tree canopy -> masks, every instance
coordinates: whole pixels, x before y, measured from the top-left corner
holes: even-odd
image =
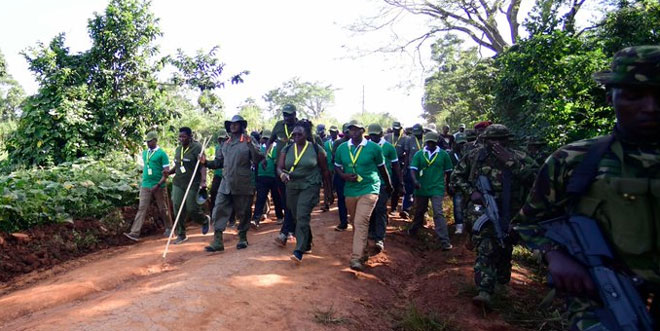
[[[330,84],[326,84],[319,82],[302,82],[299,77],[295,77],[290,80],[285,82],[278,88],[269,91],[262,97],[268,104],[268,110],[272,113],[274,113],[286,104],[292,104],[298,106],[299,117],[310,118],[315,118],[319,117],[326,111],[327,107],[334,103],[334,93],[336,89]]]

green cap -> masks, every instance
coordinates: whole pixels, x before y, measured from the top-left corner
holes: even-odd
[[[356,120],[353,120],[349,122],[348,128],[355,127],[362,129],[364,129],[364,125],[360,123]]]
[[[218,131],[218,137],[220,138],[224,138],[228,137],[227,130],[224,128],[220,128]]]
[[[600,83],[608,85],[612,84],[658,86],[660,86],[660,46],[644,45],[646,46],[635,46],[622,49],[615,54],[613,58],[610,70],[594,73],[593,78]]]
[[[342,131],[343,133],[347,133],[349,129],[350,123],[351,122],[347,122],[342,125]]]
[[[505,125],[499,124],[493,124],[489,126],[485,129],[485,130],[481,135],[481,137],[485,139],[494,138],[507,138],[512,136],[512,135],[509,130]]]
[[[296,112],[296,108],[294,105],[290,104],[287,104],[282,107],[282,112],[285,114],[295,114]]]
[[[270,138],[272,133],[270,130],[264,130],[262,134],[261,133],[261,138]]]
[[[423,128],[421,124],[414,124],[412,128],[412,133],[414,134],[423,133]]]
[[[376,123],[374,123],[369,125],[367,130],[367,134],[371,135],[372,134],[381,134],[383,133],[383,129],[381,125]]]
[[[394,121],[392,125],[392,129],[396,129],[397,130],[401,129],[402,127],[401,123],[397,121]]]
[[[333,125],[331,127],[330,125],[329,132],[338,132],[338,130],[337,126]]]
[[[157,132],[153,131],[151,131],[147,133],[144,140],[146,142],[148,142],[154,139],[157,139],[158,137],[158,136]]]
[[[433,141],[437,143],[439,139],[439,138],[438,134],[432,131],[429,132],[425,134],[423,139],[424,143],[425,143],[429,141]]]

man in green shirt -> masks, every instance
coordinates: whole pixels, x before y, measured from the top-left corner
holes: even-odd
[[[379,197],[370,218],[369,227],[369,238],[375,240],[375,246],[379,252],[384,250],[384,239],[386,231],[386,226],[388,221],[387,204],[390,195],[382,178]],[[368,127],[368,133],[371,141],[377,144],[381,147],[387,171],[393,181],[403,186],[397,153],[395,147],[383,138],[383,128],[378,124],[370,124]],[[397,190],[402,190],[402,186],[394,189]]]
[[[174,168],[169,170],[168,174],[175,174],[172,184],[172,201],[175,213],[182,209],[177,226],[177,238],[174,244],[180,244],[187,241],[185,222],[188,215],[193,221],[202,225],[202,234],[207,234],[209,227],[210,217],[202,212],[200,205],[196,201],[201,181],[201,173],[198,168],[194,178],[192,176],[198,161],[199,156],[203,153],[201,144],[193,140],[192,135],[192,130],[186,126],[179,129],[179,139],[180,145],[175,149]],[[188,186],[191,181],[193,182],[184,202],[184,195]]]
[[[344,232],[348,227],[348,214],[346,206],[344,192],[345,182],[339,174],[335,171],[333,171],[333,186],[337,194],[338,213],[339,217],[340,223],[339,225],[335,227],[335,231]],[[337,150],[340,145],[346,142],[350,139],[349,130],[349,123],[344,123],[342,127],[342,131],[344,135],[341,139],[338,139],[333,142],[331,153],[329,157],[334,160],[335,155]],[[332,169],[334,169],[334,165],[333,163]]]
[[[363,264],[367,259],[366,250],[367,246],[369,222],[370,217],[378,198],[382,178],[388,193],[392,191],[392,187],[389,175],[385,166],[382,150],[379,145],[364,138],[364,126],[356,121],[351,121],[349,125],[350,140],[338,146],[335,157],[335,171],[345,182],[344,193],[346,202],[346,206],[354,227],[353,248],[350,263],[351,269],[359,271],[363,269]]]
[[[152,200],[156,202],[160,216],[164,223],[165,227],[165,235],[169,237],[172,225],[172,220],[167,203],[167,192],[165,185],[168,176],[163,173],[169,171],[169,160],[167,154],[157,146],[157,133],[152,131],[147,134],[145,140],[149,149],[142,152],[142,158],[144,163],[142,180],[139,197],[140,201],[137,213],[129,233],[123,233],[128,238],[135,241],[139,241],[140,231]]]
[[[266,163],[261,162],[257,172],[256,185],[257,195],[255,204],[254,215],[252,219],[252,226],[258,229],[261,219],[266,217],[264,215],[264,208],[268,202],[268,193],[270,192],[275,208],[276,217],[279,220],[284,218],[284,212],[281,203],[281,198],[277,186],[277,182],[275,177],[276,157],[275,153],[277,144],[277,142],[273,142],[273,143],[268,150],[265,144],[261,146],[260,150],[265,155]],[[262,135],[262,139],[270,139],[271,135],[271,131],[265,130]]]
[[[268,144],[268,149],[275,142],[279,143],[275,147],[275,152],[274,157],[277,160],[282,149],[291,143],[291,137],[295,124],[298,120],[296,116],[297,108],[291,104],[286,104],[281,108],[283,119],[278,121],[273,128]],[[281,204],[285,211],[285,215],[283,221],[278,220],[278,224],[282,224],[281,231],[285,235],[293,234],[295,231],[294,222],[291,215],[291,211],[286,207],[286,186],[277,176],[276,178],[277,185],[280,193]],[[262,163],[266,163],[265,159]]]
[[[328,169],[330,172],[331,180],[334,180],[334,169],[332,157],[333,144],[338,139],[338,129],[336,126],[332,125],[329,130],[330,134],[330,138],[329,136],[322,145],[324,150],[326,153],[326,157]],[[330,206],[327,202],[324,202],[324,205],[321,211],[325,212],[329,210]],[[334,184],[331,192],[334,194],[335,191]]]
[[[248,247],[247,235],[250,225],[250,209],[253,199],[254,185],[251,179],[252,173],[251,166],[260,162],[263,155],[250,136],[246,134],[247,122],[240,115],[236,115],[229,121],[225,121],[225,127],[231,134],[230,138],[223,144],[221,152],[211,161],[207,161],[203,155],[200,162],[208,168],[213,169],[223,166],[223,177],[216,200],[213,214],[214,226],[214,240],[204,249],[211,252],[224,251],[223,235],[233,211],[240,222],[238,228],[239,240],[237,244],[237,249],[243,249]]]
[[[448,177],[453,167],[448,154],[438,146],[438,142],[439,134],[432,132],[428,132],[424,137],[425,147],[414,155],[409,168],[411,172],[411,177],[415,187],[414,196],[414,203],[415,213],[412,225],[408,231],[410,235],[415,235],[424,222],[426,212],[428,208],[429,199],[431,201],[435,230],[441,244],[442,250],[449,250],[454,247],[450,244],[446,220],[444,219],[442,205],[445,189],[445,183],[448,182]]]

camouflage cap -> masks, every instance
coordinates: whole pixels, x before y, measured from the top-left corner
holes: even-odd
[[[485,139],[496,138],[507,138],[512,136],[512,135],[509,130],[505,125],[499,124],[493,124],[489,126],[485,129],[485,130],[481,135],[481,137]]]
[[[660,46],[644,45],[646,46],[635,46],[622,49],[615,54],[613,58],[610,70],[594,73],[593,78],[601,84],[610,85],[616,85],[620,84],[627,85],[637,85],[660,86]]]
[[[383,129],[381,125],[376,123],[373,123],[368,126],[367,132],[369,135],[374,134],[381,134],[383,133]]]
[[[429,141],[438,142],[439,138],[438,134],[432,131],[429,132],[425,134],[423,139],[424,143],[428,142]]]
[[[531,145],[540,146],[547,145],[547,142],[537,137],[532,136],[528,136],[526,139],[526,145]]]

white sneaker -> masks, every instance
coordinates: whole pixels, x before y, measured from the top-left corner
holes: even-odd
[[[464,225],[462,224],[458,224],[456,225],[455,234],[461,234],[463,233],[463,229]]]

